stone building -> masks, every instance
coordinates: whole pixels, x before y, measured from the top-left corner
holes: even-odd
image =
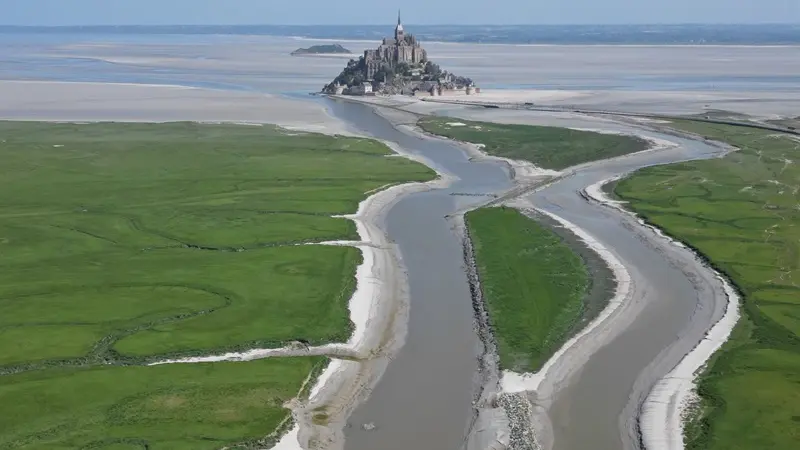
[[[347,65],[333,81],[322,88],[322,93],[342,95],[412,95],[416,96],[439,95],[469,95],[479,92],[470,78],[455,75],[441,69],[430,61],[426,52],[414,36],[405,32],[399,12],[393,38],[384,38],[377,49],[367,50],[357,60],[351,59]]]
[[[394,38],[384,38],[381,45],[377,49],[371,50],[366,50],[364,54],[364,59],[366,66],[366,73],[367,79],[373,79],[374,75],[380,70],[383,65],[387,65],[393,68],[402,63],[410,65],[419,65],[424,64],[427,60],[427,52],[423,49],[414,36],[410,34],[406,34],[402,24],[399,11],[398,18],[394,34]]]

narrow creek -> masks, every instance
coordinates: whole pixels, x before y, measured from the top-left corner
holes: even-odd
[[[396,204],[388,214],[385,229],[400,249],[410,283],[410,311],[407,340],[369,397],[350,417],[345,433],[347,450],[463,449],[474,411],[472,400],[478,388],[478,360],[482,347],[476,331],[470,292],[463,259],[461,238],[454,232],[454,223],[444,216],[485,201],[478,197],[454,196],[450,193],[498,193],[514,185],[505,166],[492,162],[471,162],[457,145],[404,133],[365,105],[326,100],[330,112],[364,134],[398,144],[411,153],[425,157],[438,168],[459,178],[450,188],[409,195]],[[721,149],[699,142],[636,129],[637,133],[678,142],[678,147],[590,165],[525,198],[531,206],[565,218],[594,236],[628,267],[635,287],[632,299],[640,305],[638,314],[598,348],[590,348],[580,368],[554,374],[552,398],[539,399],[534,392],[528,397],[546,410],[541,428],[544,447],[559,450],[615,450],[639,447],[637,418],[641,405],[654,383],[669,372],[722,314],[718,289],[708,271],[672,250],[666,243],[654,241],[636,221],[618,212],[586,201],[579,192],[593,183],[646,166],[686,160],[708,158],[720,154]],[[631,132],[626,125],[614,124],[609,128]],[[585,125],[577,118],[574,127]]]

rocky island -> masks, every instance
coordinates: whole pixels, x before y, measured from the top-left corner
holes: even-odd
[[[306,48],[301,48],[291,52],[292,56],[314,55],[333,54],[351,54],[352,52],[339,44],[328,44],[324,45],[314,45],[310,47]]]
[[[428,59],[427,52],[412,34],[406,34],[399,14],[393,38],[385,38],[377,49],[366,50],[358,60],[351,59],[341,73],[330,83],[323,87],[322,93],[345,95],[369,95],[380,94],[391,95],[398,94],[420,96],[453,95],[469,95],[480,92],[471,79],[449,73]]]

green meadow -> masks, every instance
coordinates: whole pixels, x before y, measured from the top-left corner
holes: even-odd
[[[482,209],[470,212],[465,217],[472,242],[483,294],[498,347],[501,366],[506,369],[522,372],[536,372],[569,336],[581,318],[589,281],[588,271],[581,257],[574,253],[562,239],[542,225],[513,209],[504,207]]]
[[[553,127],[476,122],[444,117],[429,116],[419,120],[418,125],[426,132],[465,142],[483,145],[488,154],[495,156],[528,161],[541,168],[559,170],[583,163],[620,156],[648,149],[648,142],[636,137],[598,133]],[[453,126],[451,123],[460,123],[465,125]]]
[[[800,445],[800,281],[800,262],[800,140],[763,130],[676,120],[673,127],[737,146],[740,150],[720,159],[682,163],[643,169],[616,184],[615,193],[643,218],[696,249],[735,284],[743,298],[742,317],[730,340],[712,360],[698,385],[703,404],[687,428],[687,449],[717,450],[794,449]]]
[[[599,305],[590,304],[590,297],[603,297],[603,292],[590,292],[589,274],[585,261],[560,237],[541,224],[512,209],[502,208],[488,208],[467,213],[466,219],[473,245],[484,297],[500,355],[500,363],[504,368],[520,372],[537,371]],[[644,150],[649,146],[648,141],[628,136],[603,134],[554,127],[504,124],[468,121],[454,118],[429,116],[419,120],[418,125],[426,132],[458,140],[482,145],[489,155],[528,161],[542,168],[558,170],[591,161],[610,158]]]
[[[282,402],[294,395],[316,361],[290,358],[258,363],[193,365],[170,368],[134,367],[159,358],[283,344],[296,339],[314,343],[345,341],[351,331],[346,303],[355,286],[354,271],[361,258],[358,249],[300,244],[358,237],[351,221],[330,216],[354,212],[370,190],[389,184],[431,179],[436,175],[426,167],[401,158],[387,158],[391,151],[375,141],[287,131],[271,126],[205,125],[190,123],[146,124],[75,124],[0,122],[0,307],[0,448],[220,448],[219,444],[266,437],[287,414]],[[173,402],[145,401],[151,392],[181,395],[181,379],[198,380],[179,405],[195,405],[169,412]],[[246,404],[257,384],[269,387],[260,394],[272,396],[260,409],[254,404],[238,408],[236,397]],[[229,405],[231,417],[199,417]],[[127,405],[119,416],[108,416],[117,404]]]
[[[314,369],[324,364],[324,358],[296,358],[268,359],[244,363],[182,364],[147,367],[122,367],[58,368],[5,376],[0,383],[0,412],[3,418],[0,430],[0,449],[122,449],[217,450],[226,446],[260,440],[279,427],[287,416],[283,404],[298,395],[304,381]]]

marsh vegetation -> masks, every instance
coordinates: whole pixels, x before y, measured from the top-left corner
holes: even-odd
[[[560,170],[582,163],[610,158],[644,150],[650,145],[647,141],[636,137],[591,132],[554,127],[477,122],[443,117],[425,117],[417,123],[426,132],[465,142],[482,145],[484,150],[490,155],[518,160],[528,161],[544,169]]]
[[[284,358],[259,362],[142,367],[147,362],[170,356],[215,353],[225,350],[281,346],[295,339],[310,343],[345,342],[352,330],[346,304],[355,286],[355,268],[362,258],[355,248],[295,244],[358,238],[353,222],[332,215],[352,213],[369,192],[387,184],[433,179],[434,173],[423,166],[400,158],[387,158],[390,150],[375,141],[287,131],[271,126],[207,125],[192,123],[146,124],[71,124],[0,122],[0,206],[0,404],[7,406],[0,438],[0,448],[215,448],[269,435],[288,415],[282,404],[295,395],[312,368],[322,363],[320,358]]]
[[[589,284],[589,275],[584,262],[561,238],[545,227],[514,209],[502,207],[481,209],[466,214],[466,221],[472,241],[483,295],[498,348],[502,368],[518,372],[536,372],[566,340],[580,321]]]

